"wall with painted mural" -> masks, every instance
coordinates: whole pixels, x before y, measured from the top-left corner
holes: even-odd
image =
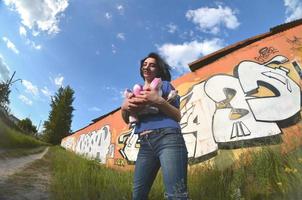
[[[186,74],[172,82],[181,95],[181,110],[182,118],[180,122],[183,135],[185,139],[189,154],[190,163],[201,162],[217,155],[218,149],[240,149],[248,147],[276,144],[281,145],[285,152],[298,145],[302,145],[301,105],[302,67],[302,20],[297,21],[279,26],[267,33],[228,47],[190,64],[191,72]],[[107,166],[127,169],[132,168],[137,156],[139,145],[138,137],[133,132],[122,120],[120,110],[118,109],[106,115],[101,117],[86,127],[63,139],[61,145],[65,148],[92,159],[96,159]]]

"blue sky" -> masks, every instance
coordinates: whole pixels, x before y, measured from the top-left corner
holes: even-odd
[[[74,114],[72,125],[73,131],[89,124],[91,120],[109,112],[119,107],[123,99],[121,94],[126,88],[130,88],[136,83],[142,81],[139,75],[139,60],[152,51],[160,53],[173,68],[172,73],[174,79],[189,71],[187,64],[210,53],[237,42],[262,33],[268,32],[271,27],[302,17],[302,2],[298,0],[234,0],[216,1],[206,0],[202,1],[190,0],[95,0],[82,1],[78,0],[1,0],[0,5],[0,80],[6,80],[16,71],[15,79],[19,78],[24,81],[14,83],[10,98],[11,102],[10,106],[12,114],[21,119],[28,117],[32,119],[33,123],[37,126],[47,120],[50,109],[50,99],[60,86],[70,85],[75,91]]]

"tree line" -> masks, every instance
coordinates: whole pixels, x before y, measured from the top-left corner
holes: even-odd
[[[55,145],[60,143],[62,138],[68,136],[71,132],[71,126],[73,115],[74,108],[72,104],[75,98],[74,95],[74,90],[69,86],[64,87],[60,87],[56,93],[51,98],[50,106],[51,108],[49,113],[48,118],[43,125],[44,128],[42,133],[38,134],[37,128],[32,122],[30,118],[26,118],[19,121],[14,125],[19,129],[25,134],[31,135],[36,137],[44,141]],[[0,116],[6,116],[8,118],[10,111],[9,107],[10,101],[9,97],[11,92],[11,85],[12,87],[11,80],[6,82],[4,81],[0,82],[0,113],[6,113]]]

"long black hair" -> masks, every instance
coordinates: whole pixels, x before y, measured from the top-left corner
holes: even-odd
[[[158,68],[158,72],[156,77],[166,81],[171,81],[171,77],[170,70],[171,68],[161,56],[156,53],[152,52],[148,54],[148,56],[141,60],[140,65],[140,74],[143,79],[144,79],[143,72],[142,68],[144,63],[147,58],[154,58],[156,60],[156,64]]]

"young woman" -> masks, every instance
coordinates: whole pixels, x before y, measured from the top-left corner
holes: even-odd
[[[148,198],[148,194],[159,169],[161,166],[165,188],[165,197],[168,199],[188,199],[187,186],[187,164],[188,160],[187,153],[187,149],[181,131],[179,123],[181,117],[179,108],[180,100],[179,96],[173,101],[169,103],[165,100],[169,94],[175,88],[170,84],[171,76],[169,70],[169,66],[157,53],[151,53],[141,61],[140,74],[144,81],[144,86],[145,90],[139,95],[135,96],[128,96],[124,101],[121,108],[124,121],[128,123],[128,117],[130,113],[138,113],[146,105],[156,106],[160,111],[156,114],[148,114],[139,116],[139,121],[135,126],[135,134],[139,134],[140,142],[140,147],[135,167],[133,187],[133,200],[144,200]],[[161,88],[163,92],[162,96],[159,96],[157,91],[151,90],[149,86],[152,81],[156,77],[161,78],[163,83]]]

